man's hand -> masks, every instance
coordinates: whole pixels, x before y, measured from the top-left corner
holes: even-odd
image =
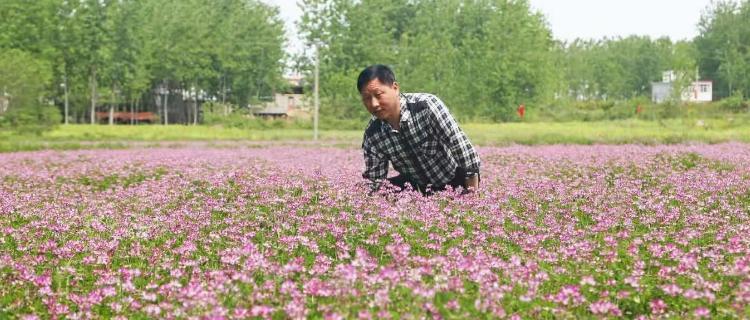
[[[469,192],[472,192],[478,189],[479,185],[479,176],[480,175],[476,174],[474,176],[470,177],[467,178],[464,184],[464,188]]]

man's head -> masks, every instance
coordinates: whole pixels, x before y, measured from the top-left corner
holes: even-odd
[[[396,82],[394,73],[391,69],[384,65],[373,65],[366,68],[360,73],[357,83],[357,87],[360,93],[363,103],[369,112],[379,119],[391,122],[398,121],[400,114],[399,84]]]

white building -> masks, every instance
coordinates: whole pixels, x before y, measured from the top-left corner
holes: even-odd
[[[692,102],[708,102],[712,101],[712,81],[695,81],[682,90],[680,97],[681,101]],[[677,76],[674,71],[671,70],[663,72],[662,81],[652,83],[652,101],[658,103],[664,102],[672,96],[674,84],[677,78]]]
[[[254,114],[260,116],[285,117],[299,112],[300,111],[305,112],[310,110],[304,94],[303,78],[300,76],[291,76],[285,78],[288,82],[290,86],[284,91],[274,93],[273,101],[266,102],[253,111]]]

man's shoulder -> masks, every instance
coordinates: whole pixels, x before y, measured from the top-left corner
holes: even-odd
[[[406,103],[411,112],[419,112],[427,110],[436,102],[440,101],[438,97],[433,94],[427,93],[405,93],[404,95],[406,98]]]
[[[405,98],[407,103],[414,103],[425,102],[434,100],[438,99],[436,95],[429,93],[404,93]]]
[[[430,111],[433,113],[439,113],[446,112],[447,108],[444,103],[440,98],[433,94],[427,93],[406,93],[406,98],[407,104],[412,112],[416,112],[419,113],[423,111]]]

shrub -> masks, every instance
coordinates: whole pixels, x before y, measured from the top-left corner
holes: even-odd
[[[724,99],[720,103],[720,108],[726,111],[736,113],[749,110],[750,103],[744,100],[741,93],[738,92],[733,95]]]
[[[62,115],[57,107],[50,105],[44,105],[40,106],[20,108],[20,107],[11,108],[7,113],[0,117],[0,126],[5,127],[22,134],[34,134],[39,135],[44,132],[52,129],[59,125],[62,121]]]
[[[53,106],[44,104],[46,93],[52,78],[51,69],[46,62],[34,58],[30,53],[15,49],[0,50],[0,82],[1,94],[7,93],[9,97],[8,109],[0,118],[0,126],[12,129],[13,131],[40,133],[53,127],[61,122],[62,118],[57,108]]]

